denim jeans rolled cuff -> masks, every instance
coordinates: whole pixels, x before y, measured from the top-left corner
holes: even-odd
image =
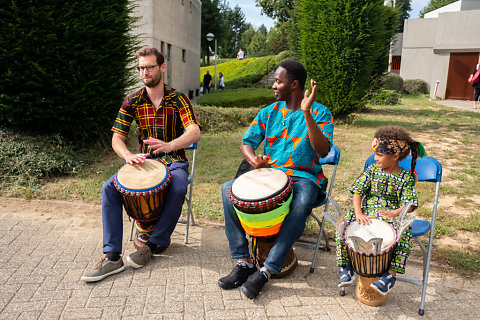
[[[232,259],[240,259],[250,257],[249,244],[244,230],[242,227],[232,203],[229,199],[228,194],[229,189],[235,180],[231,180],[223,184],[222,189],[222,198],[224,214],[225,226],[225,233],[229,243],[230,253]]]
[[[293,197],[290,207],[290,211],[285,218],[275,242],[269,253],[264,265],[271,273],[280,273],[288,253],[295,241],[299,238],[303,231],[307,219],[317,198],[320,188],[312,181],[306,178],[292,177],[293,181]],[[233,206],[228,198],[228,190],[235,180],[232,180],[225,183],[222,188],[222,196],[225,219],[225,231],[229,244],[232,259],[240,259],[250,256],[245,232],[242,227]]]
[[[174,230],[180,216],[186,193],[188,184],[188,170],[189,162],[174,162],[168,166],[172,178],[165,197],[165,202],[160,216],[157,221],[156,226],[150,238],[150,242],[163,246],[168,246],[170,242],[170,237]],[[123,228],[123,196],[114,186],[114,175],[103,184],[102,193],[102,211],[103,233],[103,252],[122,252]]]

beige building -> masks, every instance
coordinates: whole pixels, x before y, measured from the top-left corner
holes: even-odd
[[[137,0],[137,7],[134,15],[140,17],[139,27],[133,31],[140,36],[143,46],[150,46],[159,49],[166,57],[167,70],[164,76],[164,82],[192,97],[198,92],[200,73],[200,52],[201,30],[201,0]]]
[[[479,61],[480,49],[480,0],[462,0],[429,13],[430,18],[416,19],[409,19],[405,21],[401,56],[400,76],[404,79],[424,79],[430,86],[430,95],[445,99],[471,99],[473,95],[473,89],[466,80]]]

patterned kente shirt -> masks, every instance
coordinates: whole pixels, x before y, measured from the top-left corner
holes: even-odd
[[[141,152],[150,154],[152,158],[160,158],[165,164],[169,164],[175,161],[186,161],[186,158],[184,149],[175,150],[167,154],[161,152],[154,155],[153,150],[148,151],[148,145],[143,144],[143,140],[152,137],[168,142],[172,141],[182,135],[186,127],[192,124],[200,124],[194,112],[191,103],[186,95],[166,85],[164,87],[164,95],[161,106],[156,110],[148,95],[145,87],[127,97],[123,103],[119,111],[113,126],[112,131],[122,135],[127,136],[132,122],[135,120],[138,128],[138,137]]]
[[[311,145],[305,120],[302,110],[293,111],[287,108],[284,101],[279,101],[262,109],[253,120],[243,138],[243,143],[251,146],[256,150],[264,139],[264,153],[267,157],[267,161],[278,160],[271,167],[279,169],[288,175],[306,178],[321,186],[325,178],[319,160],[319,156],[313,149]],[[333,131],[334,127],[331,112],[324,106],[316,102],[312,105],[311,113],[318,126],[329,141],[329,146],[332,147]]]
[[[412,201],[412,208],[418,207],[418,197],[415,185],[415,181],[411,173],[401,168],[399,172],[394,174],[385,173],[375,162],[367,168],[357,179],[354,183],[351,189],[352,194],[357,193],[362,196],[362,213],[374,217],[389,221],[387,217],[378,214],[378,210],[393,210],[397,209],[403,205],[408,201]]]

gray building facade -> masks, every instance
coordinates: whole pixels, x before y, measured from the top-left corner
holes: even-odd
[[[201,0],[137,0],[137,6],[134,15],[141,18],[134,33],[140,36],[143,46],[155,47],[165,55],[166,59],[167,69],[164,75],[164,82],[181,91],[190,96],[194,95],[199,87],[200,69],[201,14]]]

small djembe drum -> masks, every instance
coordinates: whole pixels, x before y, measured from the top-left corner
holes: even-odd
[[[293,196],[293,180],[283,172],[277,169],[267,168],[263,168],[250,171],[237,178],[232,185],[229,191],[229,198],[234,206],[241,224],[246,233],[252,237],[251,253],[258,268],[262,267],[273,245],[285,217],[289,212],[290,203]],[[292,247],[289,252],[281,272],[271,277],[283,277],[293,272],[298,264],[298,261]]]
[[[397,234],[395,228],[388,223],[377,219],[371,219],[371,223],[367,225],[363,225],[356,221],[352,222],[344,231],[344,239],[346,246],[346,250],[353,269],[359,276],[355,290],[356,296],[360,302],[372,306],[377,306],[385,303],[388,299],[388,295],[382,295],[369,286],[378,279],[382,274],[388,270],[395,253],[395,249],[397,242]]]
[[[116,188],[123,196],[123,203],[127,214],[135,221],[136,231],[134,242],[134,246],[138,249],[147,242],[155,227],[157,221],[161,214],[167,189],[171,181],[171,176],[167,167],[161,162],[149,159],[146,159],[143,163],[134,165],[126,164],[116,174],[114,180],[114,184]]]

